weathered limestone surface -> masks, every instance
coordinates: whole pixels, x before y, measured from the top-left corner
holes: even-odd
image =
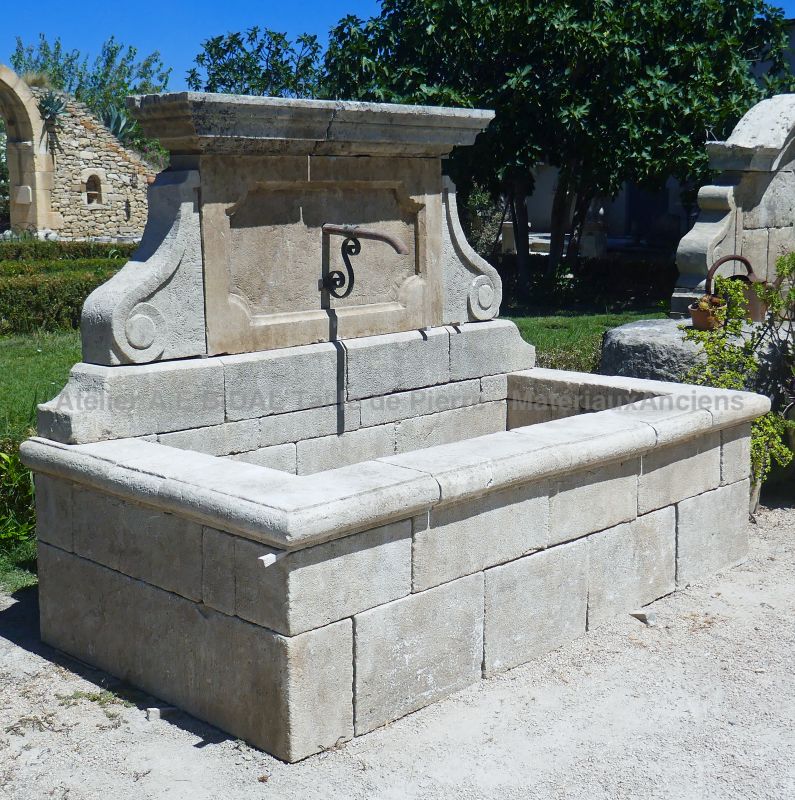
[[[634,519],[637,515],[639,462],[632,460],[605,466],[598,470],[578,473],[557,482],[553,487],[550,496],[550,545],[566,541]]]
[[[331,436],[302,440],[297,443],[297,471],[299,475],[309,475],[343,466],[371,460],[390,455],[395,452],[395,424],[390,424],[359,429],[339,436]]]
[[[157,435],[157,442],[168,446],[186,450],[192,450],[214,456],[227,456],[252,450],[252,444],[256,447],[259,437],[260,424],[258,420],[243,420],[207,427],[202,427]]]
[[[479,404],[423,416],[418,416],[400,421],[396,426],[395,452],[401,453],[482,436],[506,430],[506,404],[502,401]]]
[[[751,465],[750,441],[751,425],[747,423],[733,428],[724,429],[721,433],[721,484],[729,484],[744,480],[749,477]]]
[[[498,397],[483,397],[480,380],[473,380],[453,382],[426,388],[366,398],[361,401],[361,425],[366,427],[428,415],[492,400],[505,399]],[[490,393],[498,394],[498,390]]]
[[[509,430],[573,416],[580,413],[579,409],[513,399],[508,399],[507,404],[507,426]]]
[[[715,488],[721,483],[721,434],[716,432],[681,444],[658,449],[644,455],[641,461],[641,472],[638,482],[638,514],[644,514]]]
[[[36,534],[39,541],[53,545],[67,551],[73,551],[73,486],[67,482],[42,475],[36,475],[35,482]]]
[[[359,429],[361,422],[360,404],[355,402],[342,405],[331,405],[283,414],[262,417],[259,421],[259,434],[258,441],[260,448],[291,442],[296,442],[302,439],[338,434]]]
[[[588,595],[588,549],[586,540],[558,546],[485,571],[485,596],[484,673],[489,674],[501,671],[541,656],[585,632]]]
[[[74,552],[97,563],[193,600],[202,600],[202,531],[199,525],[172,515],[124,502],[96,492],[75,488],[73,492],[73,544]]]
[[[450,341],[450,379],[456,381],[532,368],[535,363],[535,348],[523,340],[515,324],[508,320],[493,320],[489,322],[449,327]]]
[[[677,567],[676,578],[678,587],[685,586],[727,567],[733,566],[746,558],[748,549],[747,528],[750,482],[746,479],[682,501],[677,505]]]
[[[352,737],[352,635],[350,619],[295,637],[284,637],[195,603],[43,544],[39,554],[41,594],[41,637],[46,643],[91,663],[223,729],[234,730],[239,737],[288,761],[296,761]]]
[[[429,517],[415,519],[413,562],[413,591],[419,591],[517,558],[547,546],[549,533],[549,507],[546,484],[529,484],[484,496],[469,501],[432,510]]]
[[[242,618],[289,636],[320,627],[407,595],[411,592],[411,522],[407,520],[371,531],[291,553],[273,550],[239,538],[235,540],[234,571],[228,561],[224,581],[235,586],[235,613]],[[212,572],[219,573],[223,565],[217,565]]]
[[[233,460],[249,463],[292,474],[297,474],[297,445],[292,442],[279,445],[275,445],[241,453],[231,456]]]
[[[398,600],[354,616],[355,659],[355,733],[360,735],[425,706],[477,680],[480,676],[483,647],[483,575],[477,574]]]
[[[632,521],[588,537],[589,561],[588,628],[590,629],[610,620],[622,613],[647,604],[676,590],[676,516],[673,505],[639,517]]]
[[[357,399],[393,393],[421,387],[447,383],[450,379],[449,356],[449,339],[446,329],[440,328],[422,332],[416,331],[348,341],[345,345],[347,364],[347,391],[349,399]]]

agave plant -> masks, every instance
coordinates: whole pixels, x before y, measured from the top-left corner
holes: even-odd
[[[66,110],[66,100],[54,92],[50,90],[39,99],[38,105],[38,109],[43,119],[48,123],[54,123],[58,118]]]
[[[132,134],[134,122],[128,116],[126,112],[116,107],[110,107],[103,116],[103,121],[105,125],[120,142],[125,143]]]

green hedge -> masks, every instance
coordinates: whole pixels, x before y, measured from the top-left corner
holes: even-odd
[[[79,325],[82,306],[87,296],[97,287],[109,279],[117,271],[118,266],[102,266],[91,269],[7,276],[0,273],[0,334],[27,333],[36,330],[52,330]]]
[[[109,258],[82,258],[71,260],[54,260],[50,261],[34,260],[12,260],[0,261],[0,279],[5,278],[26,275],[38,275],[71,272],[105,271],[118,269],[126,263],[125,259]]]
[[[119,244],[92,242],[79,242],[43,241],[31,238],[24,238],[19,240],[0,241],[0,261],[15,260],[33,261],[38,260],[52,261],[57,260],[117,258],[128,260],[138,246],[133,244]]]

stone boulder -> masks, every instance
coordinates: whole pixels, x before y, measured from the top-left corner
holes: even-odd
[[[697,343],[685,341],[681,327],[686,321],[679,319],[652,319],[628,323],[605,333],[599,370],[600,374],[680,382],[691,368],[704,359]]]

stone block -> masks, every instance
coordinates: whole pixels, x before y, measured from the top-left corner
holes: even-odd
[[[637,487],[640,464],[639,458],[608,465],[597,469],[574,473],[554,483],[550,495],[550,546],[586,535],[634,519],[637,514]]]
[[[483,574],[476,574],[366,611],[354,617],[355,654],[354,687],[355,733],[360,735],[430,704],[480,678],[483,647]]]
[[[509,399],[507,403],[507,426],[509,430],[573,416],[579,413],[579,409],[575,407],[560,406],[521,400]]]
[[[586,629],[588,585],[588,542],[584,540],[555,547],[488,570],[485,576],[484,673],[489,674],[502,671],[542,656],[584,633]]]
[[[675,445],[654,449],[641,457],[641,473],[638,483],[638,513],[643,514],[718,487],[721,479],[721,456],[720,433],[716,432]]]
[[[475,322],[448,328],[450,335],[450,380],[457,381],[493,375],[532,368],[535,363],[535,348],[523,340],[516,325],[508,320],[492,320],[484,322]]]
[[[64,443],[77,444],[117,438],[132,437],[221,424],[224,420],[224,375],[219,359],[205,359],[107,367],[88,364],[78,364],[72,369],[67,385],[55,399],[38,407],[38,430],[40,435]]]
[[[750,481],[746,479],[682,501],[677,506],[677,587],[681,587],[741,562],[748,556],[748,524]]]
[[[252,444],[257,442],[259,433],[259,424],[257,420],[244,420],[209,427],[205,427],[162,434],[157,437],[158,442],[167,446],[204,453],[215,456],[225,456],[251,450]]]
[[[235,537],[223,532],[210,528],[203,528],[203,542],[202,603],[231,616],[235,614]]]
[[[676,513],[672,505],[588,537],[589,562],[588,627],[590,629],[610,620],[621,614],[649,603],[675,590],[676,556]]]
[[[395,452],[402,453],[457,441],[474,438],[506,430],[506,401],[495,401],[407,419],[396,424]]]
[[[202,531],[199,525],[168,513],[133,504],[96,492],[76,487],[74,491],[73,524],[73,546],[76,554],[130,576],[194,600],[200,600],[202,595]]]
[[[480,379],[481,389],[481,402],[487,402],[499,400],[505,400],[507,397],[508,385],[508,378],[507,374],[499,374],[497,375],[485,376]]]
[[[306,439],[339,434],[358,429],[360,425],[360,409],[358,403],[347,403],[341,406],[335,405],[327,406],[289,413],[263,417],[259,422],[259,447],[267,447]]]
[[[114,675],[286,761],[297,761],[352,737],[352,627],[349,619],[296,637],[284,637],[43,544],[39,554],[41,633],[44,642]]]
[[[289,473],[295,475],[297,470],[297,448],[295,442],[256,449],[252,451],[238,454],[233,456],[233,460],[254,464]]]
[[[451,383],[404,392],[367,398],[361,401],[361,426],[372,426],[398,421],[478,404],[481,400],[480,383],[476,380]]]
[[[289,552],[274,550],[240,538],[235,541],[234,573],[227,574],[227,581],[235,587],[235,607],[237,616],[281,633],[292,636],[322,626],[407,595],[411,592],[411,521],[406,520],[306,549]]]
[[[431,587],[520,557],[547,546],[549,530],[549,507],[546,483],[521,485],[486,495],[464,502],[432,509],[429,515],[414,519],[413,592],[422,591]]]
[[[425,331],[413,331],[353,339],[344,342],[347,360],[347,399],[360,399],[447,383],[450,379],[449,352],[449,336],[446,328],[432,328]]]
[[[331,343],[316,344],[231,356],[220,357],[225,381],[226,416],[228,420],[248,419],[331,405],[337,402],[339,386],[344,382],[345,368],[343,354]]]
[[[55,546],[67,551],[73,551],[73,485],[67,482],[40,474],[35,476],[36,533],[38,540]]]
[[[722,485],[738,482],[749,477],[751,466],[750,438],[751,432],[751,425],[747,423],[721,431],[721,461],[720,468]]]
[[[297,474],[303,476],[394,454],[395,442],[395,424],[389,424],[356,430],[337,436],[329,436],[297,442]]]

